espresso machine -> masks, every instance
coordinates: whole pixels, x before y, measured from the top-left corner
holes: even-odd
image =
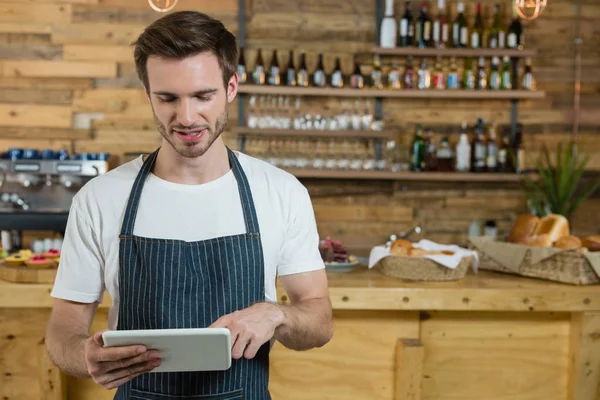
[[[64,233],[67,219],[72,199],[79,189],[91,179],[108,171],[110,154],[106,153],[82,153],[70,154],[65,149],[61,151],[11,148],[7,153],[0,153],[0,226],[2,245],[6,251],[19,250],[22,244],[22,230],[43,230]]]

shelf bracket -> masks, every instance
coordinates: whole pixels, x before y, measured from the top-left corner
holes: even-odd
[[[239,48],[244,48],[246,45],[246,0],[238,0],[238,32],[237,39]],[[245,126],[246,116],[246,93],[238,93],[238,126],[241,127]],[[238,150],[241,152],[245,152],[245,148],[247,137],[243,134],[238,134]]]

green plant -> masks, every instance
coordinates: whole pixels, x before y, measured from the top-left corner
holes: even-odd
[[[585,200],[595,193],[600,187],[600,181],[590,182],[585,185],[581,184],[582,175],[589,160],[589,154],[580,155],[577,151],[577,144],[571,140],[565,147],[562,142],[557,145],[556,163],[553,164],[548,148],[544,144],[543,155],[535,164],[539,179],[534,180],[526,176],[523,182],[527,198],[538,216],[544,216],[550,213],[559,214],[569,219],[573,213],[581,204]]]

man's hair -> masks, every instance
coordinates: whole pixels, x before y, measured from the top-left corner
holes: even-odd
[[[238,55],[237,41],[234,35],[226,29],[223,23],[203,13],[195,11],[182,11],[169,14],[155,21],[145,29],[134,43],[134,57],[137,73],[139,78],[145,86],[146,91],[150,91],[147,69],[147,62],[149,57],[153,56],[165,59],[174,59],[179,60],[206,52],[211,52],[217,57],[222,74],[223,81],[226,89],[229,81],[237,69]]]

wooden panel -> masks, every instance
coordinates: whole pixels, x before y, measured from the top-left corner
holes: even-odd
[[[22,103],[41,104],[70,105],[72,101],[72,91],[63,89],[49,90],[21,89],[0,89],[0,103]]]
[[[37,344],[38,372],[38,378],[40,389],[40,400],[66,400],[67,387],[66,386],[66,377],[53,363],[50,359],[45,345],[45,341],[43,338],[40,343]]]
[[[4,61],[2,65],[3,75],[11,77],[71,77],[75,78],[96,77],[115,77],[117,73],[116,64],[109,62],[60,61]]]
[[[409,207],[397,206],[362,206],[322,205],[316,205],[314,208],[316,218],[320,221],[362,221],[366,222],[376,220],[384,220],[392,222],[411,221],[413,218],[413,209]]]
[[[36,138],[26,139],[10,139],[0,138],[0,151],[5,151],[12,147],[23,148],[45,149],[60,150],[64,149],[70,151],[72,146],[72,142],[68,140],[60,139],[40,139]]]
[[[0,104],[0,126],[21,126],[59,128],[67,128],[71,126],[71,108],[63,106],[37,105]]]
[[[133,58],[133,48],[126,46],[76,45],[63,45],[63,57],[65,60],[84,61],[103,61],[126,62],[132,62]]]
[[[440,400],[451,399],[486,399],[491,400],[511,398],[526,400],[563,400],[567,397],[566,388],[567,384],[569,323],[568,315],[558,314],[480,314],[430,313],[431,318],[422,323],[421,340],[426,350],[422,399]]]
[[[52,25],[50,22],[46,23],[42,22],[36,23],[31,23],[26,19],[24,19],[20,22],[0,22],[0,33],[11,33],[34,34],[50,34],[52,31]]]
[[[600,313],[579,313],[573,315],[572,319],[570,349],[571,354],[568,375],[568,388],[569,400],[597,400],[600,396],[598,389],[600,381]]]
[[[286,349],[279,343],[274,344],[271,354],[271,382],[270,389],[274,400],[305,400],[318,398],[368,400],[388,400],[393,398],[394,389],[395,363],[394,350],[398,337],[417,338],[419,334],[419,322],[417,313],[406,313],[384,312],[377,315],[360,312],[334,312],[334,337],[325,347],[305,352],[297,352]]]
[[[69,129],[47,128],[23,127],[2,127],[0,131],[0,136],[4,139],[51,139],[63,139],[70,140],[83,139],[91,137],[91,131],[83,129]]]
[[[237,12],[237,0],[221,0],[217,3],[211,0],[180,0],[173,11],[185,10],[186,9],[200,10],[205,13],[224,12],[222,11]],[[128,9],[146,9],[149,7],[147,2],[138,2],[132,1],[124,2],[120,0],[98,0],[102,6],[111,7],[118,7]]]
[[[57,60],[62,58],[62,48],[59,46],[31,45],[9,44],[0,44],[0,59],[8,60],[12,59],[19,60]]]
[[[26,3],[34,4],[39,3],[46,3],[69,4],[99,4],[97,3],[101,0],[19,0],[19,2]],[[0,2],[5,2],[9,3],[11,2],[15,2],[15,0],[1,0]]]
[[[134,106],[144,106],[151,114],[151,108],[146,94],[143,90],[137,89],[94,89],[90,90],[78,91],[74,94],[73,110],[77,112],[92,112],[115,113],[125,113]]]
[[[136,40],[145,27],[144,25],[111,24],[91,23],[86,23],[84,24],[65,24],[54,27],[52,34],[52,41],[57,44],[110,45],[129,45]]]
[[[0,22],[21,23],[21,22],[34,23],[50,23],[65,24],[70,22],[72,10],[70,5],[64,4],[29,3],[25,2],[10,3],[1,2],[0,5]]]
[[[32,89],[30,88],[41,89],[77,89],[92,88],[92,80],[84,78],[42,78],[20,77],[0,77],[0,88],[25,88]]]
[[[417,339],[398,339],[396,347],[396,360],[395,393],[394,400],[421,400],[421,395],[422,375],[424,359],[424,348],[421,342]]]

